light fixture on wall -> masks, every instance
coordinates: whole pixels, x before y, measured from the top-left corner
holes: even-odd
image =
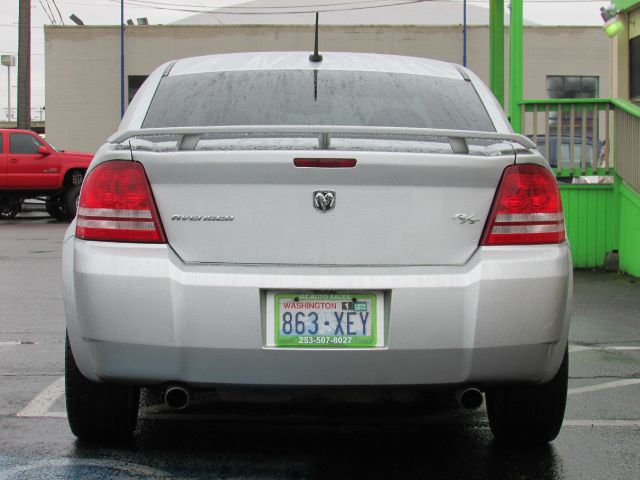
[[[603,28],[608,37],[613,38],[620,34],[620,33],[624,31],[624,24],[619,15],[618,14],[618,8],[613,4],[611,4],[607,7],[600,7],[600,14],[602,18],[605,23]]]
[[[7,120],[10,121],[12,120],[11,111],[11,75],[10,71],[11,67],[16,65],[16,55],[1,55],[0,58],[1,65],[7,67],[7,87],[8,91],[7,96]]]
[[[84,22],[78,17],[74,14],[71,14],[69,18],[77,25],[84,25]]]

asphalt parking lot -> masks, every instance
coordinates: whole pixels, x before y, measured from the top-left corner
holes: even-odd
[[[570,337],[570,391],[564,427],[556,441],[541,449],[515,449],[500,447],[493,442],[483,407],[472,413],[439,409],[426,412],[387,406],[367,410],[356,419],[348,408],[338,407],[324,410],[224,403],[202,396],[185,412],[168,412],[153,395],[146,395],[137,437],[130,444],[98,445],[78,443],[68,429],[64,412],[63,377],[64,319],[60,279],[60,256],[62,237],[67,225],[51,220],[42,212],[31,212],[10,220],[0,220],[0,453],[0,479],[210,478],[259,479],[343,478],[632,479],[640,476],[640,281],[614,272],[575,271],[574,317]]]

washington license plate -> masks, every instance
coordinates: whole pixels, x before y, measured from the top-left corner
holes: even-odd
[[[272,312],[271,332],[273,336],[268,335],[268,344],[278,347],[344,347],[349,348],[382,346],[383,337],[382,320],[378,313],[383,311],[383,294],[379,292],[349,293],[272,293],[268,298],[268,303],[274,306],[267,310]]]

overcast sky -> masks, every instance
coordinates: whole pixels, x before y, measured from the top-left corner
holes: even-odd
[[[32,0],[32,108],[39,108],[45,104],[44,91],[44,44],[43,25],[52,23],[51,17],[58,23],[72,24],[68,17],[73,13],[82,19],[85,24],[120,24],[120,0]],[[598,9],[610,2],[594,0],[587,1],[565,0],[524,0],[524,14],[527,19],[536,23],[550,25],[602,25]],[[125,18],[147,17],[151,24],[166,24],[196,14],[192,10],[198,11],[244,3],[240,1],[228,0],[125,0]],[[17,54],[18,42],[18,0],[0,0],[2,7],[0,11],[0,54]],[[0,67],[0,118],[5,120],[7,105],[7,67]],[[340,3],[356,3],[360,5],[385,3],[385,0],[347,0],[343,2],[336,0],[319,0],[315,2],[296,0],[292,0],[291,5],[298,5],[308,3],[323,4]],[[12,97],[12,109],[16,104],[16,88],[17,68],[11,68]],[[469,0],[469,4],[488,7],[488,1],[473,1]],[[462,23],[462,0],[449,0],[460,4],[460,23]],[[387,3],[396,3],[391,0]]]

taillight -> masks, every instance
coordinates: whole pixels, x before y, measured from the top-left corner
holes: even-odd
[[[117,160],[103,163],[95,167],[85,179],[83,185],[79,201],[76,230],[76,237],[88,240],[155,243],[165,243],[166,240],[149,184],[143,166],[138,162]]]
[[[565,230],[561,199],[556,180],[549,171],[539,165],[513,165],[506,168],[503,174],[481,242],[482,245],[546,244],[563,242],[565,238]]]
[[[335,158],[294,158],[294,165],[297,167],[328,168],[351,168],[355,167],[357,163],[357,159]]]

